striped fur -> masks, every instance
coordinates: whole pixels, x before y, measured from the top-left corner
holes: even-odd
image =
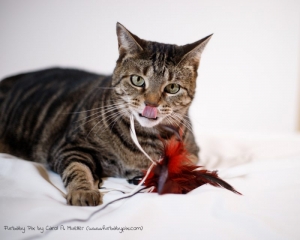
[[[0,151],[13,154],[22,158],[48,164],[54,171],[60,174],[68,193],[67,198],[68,204],[83,206],[87,205],[94,206],[101,203],[101,197],[98,190],[98,184],[101,178],[111,176],[116,177],[131,178],[141,174],[141,171],[147,169],[150,163],[134,144],[130,137],[129,116],[134,113],[137,136],[141,145],[153,159],[159,159],[161,152],[161,143],[157,137],[159,133],[163,138],[169,138],[171,134],[161,128],[162,125],[173,125],[184,128],[184,140],[191,155],[197,161],[198,149],[194,139],[188,115],[188,109],[194,97],[198,65],[202,51],[209,38],[205,38],[193,44],[182,46],[164,44],[142,40],[128,31],[121,24],[117,24],[117,32],[119,44],[119,58],[112,76],[104,76],[78,70],[54,68],[13,76],[0,81]],[[158,120],[145,119],[138,115],[147,103],[157,106],[158,112]],[[171,95],[164,92],[164,87],[171,83],[180,84],[181,88],[180,93]],[[142,89],[135,86],[129,80],[131,75],[136,75],[144,77],[146,84]]]

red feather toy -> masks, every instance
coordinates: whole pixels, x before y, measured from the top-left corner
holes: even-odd
[[[200,166],[194,165],[190,159],[187,151],[181,138],[181,133],[179,134],[177,130],[170,126],[162,126],[165,130],[173,132],[173,136],[168,140],[164,140],[160,138],[163,143],[164,148],[163,151],[163,157],[158,161],[153,161],[142,148],[139,144],[135,133],[133,115],[131,118],[131,136],[135,143],[140,149],[153,163],[145,174],[145,175],[142,181],[147,188],[154,188],[153,192],[157,192],[160,194],[170,193],[179,194],[185,194],[202,185],[207,184],[217,187],[222,187],[233,192],[242,195],[225,181],[218,177],[217,171],[211,171],[204,169]]]
[[[162,159],[152,168],[148,176],[145,180],[144,185],[148,187],[154,187],[154,191],[160,194],[170,193],[181,194],[185,194],[200,186],[204,184],[208,184],[212,185],[216,187],[222,187],[231,191],[238,194],[242,194],[237,191],[230,185],[223,180],[218,177],[217,171],[209,171],[204,169],[199,166],[194,165],[190,159],[182,141],[173,136],[169,141],[163,141],[164,145],[164,155]]]

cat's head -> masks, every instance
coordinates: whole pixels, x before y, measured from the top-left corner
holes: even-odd
[[[211,35],[204,38],[194,43],[181,46],[160,43],[148,41],[141,39],[127,30],[123,25],[117,22],[117,32],[119,48],[119,57],[114,71],[112,84],[115,89],[116,95],[125,102],[129,110],[143,127],[152,127],[160,123],[171,125],[178,125],[185,115],[194,97],[196,85],[197,72],[202,52],[211,37]]]

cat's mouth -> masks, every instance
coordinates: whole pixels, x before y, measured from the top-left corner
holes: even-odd
[[[150,120],[157,120],[157,114],[158,112],[157,107],[149,106],[145,106],[145,107],[142,113],[139,114],[140,117],[144,117]]]
[[[142,112],[136,111],[133,112],[135,116],[137,121],[139,122],[142,127],[152,128],[153,127],[160,123],[162,121],[163,117],[158,117],[158,110],[156,107],[146,106]]]
[[[155,117],[151,117],[143,116],[143,115],[139,113],[139,116],[145,118],[150,119],[148,120],[153,120],[154,121],[158,119],[158,117],[153,118]]]

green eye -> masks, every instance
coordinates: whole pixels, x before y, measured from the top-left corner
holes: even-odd
[[[143,87],[144,87],[145,84],[145,80],[141,77],[136,75],[132,75],[130,78],[131,82],[134,86]]]
[[[179,85],[175,83],[171,84],[170,84],[165,87],[164,91],[171,94],[176,94],[180,89],[180,85]]]

